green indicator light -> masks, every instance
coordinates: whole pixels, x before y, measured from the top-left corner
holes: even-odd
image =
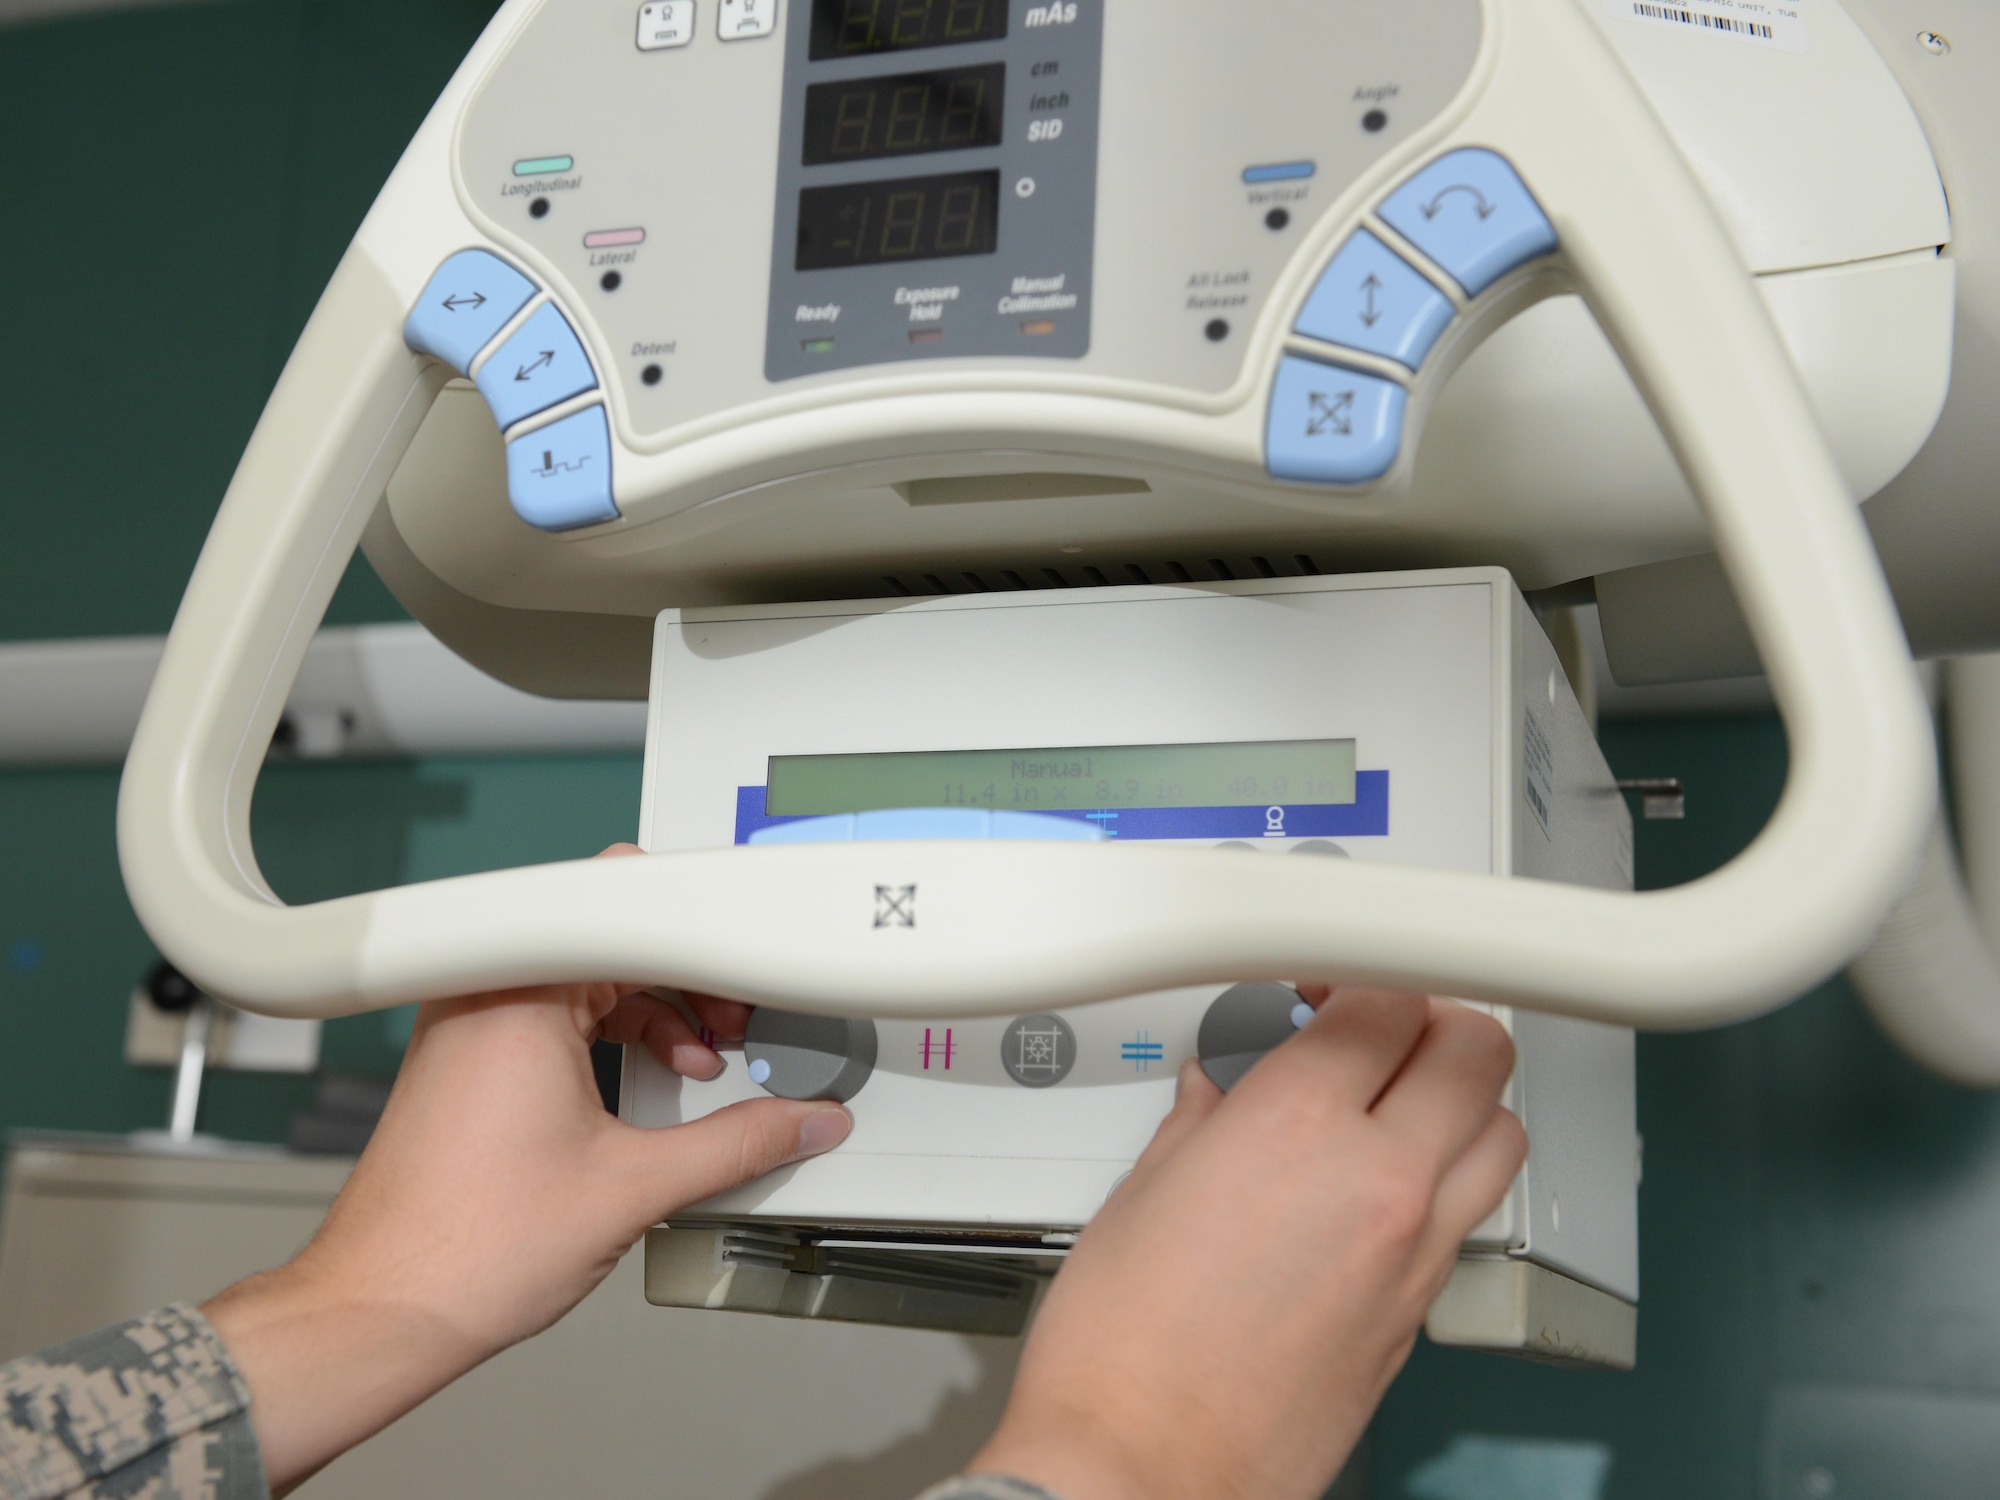
[[[574,165],[574,157],[567,155],[517,160],[512,167],[515,176],[522,177],[570,171]]]
[[[802,351],[809,354],[821,354],[831,352],[835,347],[835,340],[829,338],[803,341],[801,345]]]

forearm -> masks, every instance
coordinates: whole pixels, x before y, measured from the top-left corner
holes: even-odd
[[[280,1497],[345,1451],[374,1435],[493,1353],[419,1300],[368,1290],[316,1273],[309,1263],[296,1262],[229,1287],[202,1308],[228,1347],[254,1401],[251,1414],[272,1492]]]

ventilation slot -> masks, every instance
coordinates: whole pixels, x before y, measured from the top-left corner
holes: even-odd
[[[1025,568],[997,568],[987,571],[965,569],[883,576],[880,586],[895,597],[980,594],[1001,591],[1027,591],[1167,583],[1194,584],[1206,581],[1230,581],[1320,576],[1321,569],[1308,553],[1284,555],[1251,554],[1228,558],[1216,557],[1192,563],[1177,559],[1110,562],[1099,564],[1073,563]]]

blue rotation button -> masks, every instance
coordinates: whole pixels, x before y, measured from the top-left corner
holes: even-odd
[[[618,519],[619,513],[612,495],[611,441],[604,407],[593,406],[510,441],[507,447],[508,493],[515,512],[528,524],[547,531],[561,531]]]
[[[404,336],[408,347],[437,358],[464,375],[475,357],[536,293],[534,283],[499,258],[483,250],[465,250],[448,257],[434,274],[406,321]]]
[[[1557,248],[1556,231],[1511,165],[1498,154],[1480,147],[1450,152],[1417,172],[1383,202],[1378,211],[1382,219],[1450,274],[1471,295],[1476,295],[1509,271]]]
[[[566,318],[554,304],[545,304],[489,356],[474,379],[503,430],[564,400],[595,388],[598,382],[588,357]]]
[[[1359,230],[1344,244],[1317,282],[1294,328],[1300,335],[1377,354],[1416,369],[1454,316],[1452,304],[1438,289],[1372,234]]]
[[[1362,484],[1382,477],[1394,464],[1400,447],[1407,392],[1393,381],[1289,355],[1281,361],[1272,394],[1267,424],[1266,467],[1274,478],[1315,483]]]

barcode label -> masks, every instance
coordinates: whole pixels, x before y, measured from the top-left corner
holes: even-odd
[[[1554,785],[1554,754],[1552,744],[1532,705],[1524,711],[1522,754],[1524,798],[1545,835],[1549,835]]]
[[[1805,26],[1802,0],[1792,0],[1788,3],[1767,3],[1763,0],[1682,0],[1678,3],[1656,3],[1652,0],[1603,0],[1606,11],[1642,23],[1677,28],[1794,52],[1805,52]]]
[[[1664,20],[1682,24],[1733,32],[1765,39],[1773,39],[1773,28],[1767,24],[1746,21],[1678,8],[1641,3],[1633,3],[1632,11],[1643,18]]]

